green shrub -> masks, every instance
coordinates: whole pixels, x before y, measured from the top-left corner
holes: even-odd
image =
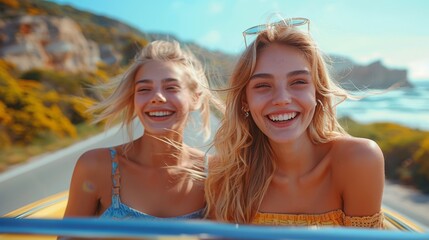
[[[25,79],[39,81],[42,79],[43,75],[43,71],[39,69],[31,69],[33,70],[29,70],[23,73],[20,78],[23,79]]]
[[[417,186],[421,189],[426,192],[429,192],[429,140],[429,136],[426,136],[421,142],[419,148],[415,153],[413,156],[413,159],[415,163],[415,167],[413,169],[412,173],[413,179]]]
[[[377,142],[382,150],[385,158],[385,167],[386,177],[399,180],[404,183],[415,185],[424,191],[429,191],[429,132],[413,129],[392,123],[384,123],[360,124],[348,118],[344,118],[339,121],[345,129],[353,136],[367,138],[371,139]]]

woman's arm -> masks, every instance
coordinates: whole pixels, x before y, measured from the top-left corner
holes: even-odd
[[[64,217],[81,217],[94,216],[96,215],[99,203],[99,198],[100,181],[102,181],[100,171],[104,171],[104,167],[100,167],[100,155],[101,149],[94,150],[91,150],[81,155],[77,162],[73,173],[69,191],[69,195],[68,202]]]

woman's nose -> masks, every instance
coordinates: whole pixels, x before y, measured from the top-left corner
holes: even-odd
[[[275,105],[282,105],[289,104],[292,102],[292,98],[290,93],[289,93],[287,89],[282,88],[277,90],[273,93],[273,98],[272,103]]]
[[[166,98],[165,97],[161,92],[156,92],[151,101],[151,103],[164,103],[166,102]]]

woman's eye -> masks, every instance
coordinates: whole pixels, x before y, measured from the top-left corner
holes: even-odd
[[[138,92],[147,92],[151,90],[152,89],[148,88],[140,87],[142,88],[138,88],[137,91]]]
[[[180,86],[172,85],[174,86],[168,86],[167,85],[166,90],[172,91],[176,91],[180,90]]]
[[[305,80],[295,80],[297,81],[293,81],[292,84],[292,85],[296,85],[307,84],[307,81]]]
[[[270,87],[270,85],[265,83],[257,83],[259,84],[255,84],[254,87],[255,88],[259,89],[260,88],[266,88]]]

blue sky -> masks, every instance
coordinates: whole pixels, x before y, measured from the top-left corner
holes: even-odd
[[[286,17],[308,17],[311,21],[311,33],[322,50],[327,53],[344,55],[350,57],[357,63],[366,64],[379,59],[389,67],[408,69],[410,80],[429,80],[429,1],[423,0],[303,0],[296,1],[282,0],[155,0],[148,1],[130,0],[54,0],[54,2],[71,5],[79,9],[110,17],[124,22],[146,32],[160,32],[173,35],[184,41],[191,41],[210,49],[236,54],[240,53],[244,47],[242,31],[249,27],[266,22],[271,14],[278,13]]]

